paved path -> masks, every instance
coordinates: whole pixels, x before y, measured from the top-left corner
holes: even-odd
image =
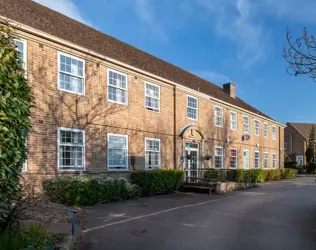
[[[250,249],[261,250],[316,250],[316,185],[313,177],[302,177],[292,181],[286,181],[264,184],[257,188],[250,189],[246,191],[239,191],[219,196],[211,196],[195,194],[180,194],[101,205],[89,209],[89,223],[83,232],[81,249],[124,250],[132,249],[145,250],[191,250],[195,249],[204,250],[246,250]]]

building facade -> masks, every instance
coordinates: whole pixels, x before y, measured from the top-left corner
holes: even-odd
[[[231,83],[225,84],[222,88],[179,68],[159,59],[31,1],[23,0],[16,1],[0,0],[0,15],[16,28],[16,44],[25,63],[28,81],[32,88],[36,104],[32,111],[32,127],[28,139],[28,155],[24,171],[25,180],[31,182],[33,186],[41,186],[42,181],[57,175],[74,174],[104,174],[127,175],[135,169],[184,169],[187,176],[195,175],[196,169],[213,168],[255,168],[270,169],[283,167],[284,151],[284,126],[236,97],[236,86]]]
[[[308,144],[308,140],[310,132],[312,128],[312,126],[316,126],[316,124],[308,123],[298,123],[288,122],[284,131],[284,150],[286,154],[291,160],[296,162],[298,166],[306,165],[307,163],[306,159],[305,154]]]

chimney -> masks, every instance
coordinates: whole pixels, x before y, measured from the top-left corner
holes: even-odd
[[[223,84],[223,88],[224,92],[228,94],[230,97],[235,98],[236,96],[236,85],[232,83],[228,82],[230,83]]]

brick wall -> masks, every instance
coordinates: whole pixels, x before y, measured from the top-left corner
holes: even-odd
[[[293,161],[296,161],[296,156],[302,155],[303,156],[304,166],[306,163],[305,154],[307,145],[305,139],[290,125],[289,125],[285,128],[284,133],[284,142],[286,143],[287,147],[286,151],[285,152],[289,158],[290,157]],[[292,136],[292,152],[291,149],[291,134]]]
[[[57,132],[59,127],[84,129],[86,140],[86,171],[92,174],[107,173],[107,134],[112,133],[128,135],[128,156],[136,156],[136,168],[144,169],[144,141],[146,137],[161,139],[161,168],[183,168],[181,157],[184,153],[184,143],[188,141],[196,141],[200,143],[200,156],[214,155],[214,146],[224,146],[225,168],[229,167],[229,148],[238,148],[238,166],[243,168],[243,149],[250,149],[250,165],[252,169],[254,151],[260,151],[261,167],[263,163],[263,152],[269,152],[269,166],[272,167],[272,153],[277,153],[278,166],[283,167],[283,152],[279,149],[283,147],[283,127],[270,121],[269,122],[269,138],[263,138],[263,123],[265,119],[236,108],[215,102],[195,91],[165,83],[119,66],[97,59],[77,51],[22,32],[21,36],[27,40],[27,76],[34,93],[36,106],[32,109],[32,128],[29,135],[28,144],[28,170],[24,176],[37,182],[58,175],[69,173],[57,171]],[[70,54],[85,60],[85,95],[83,96],[58,90],[57,86],[58,70],[58,51]],[[107,101],[107,71],[110,67],[128,75],[128,105],[115,104]],[[146,81],[160,86],[160,112],[151,111],[145,108],[144,85]],[[196,122],[187,118],[187,94],[198,97],[198,118]],[[214,105],[222,106],[224,114],[224,127],[220,128],[214,125]],[[243,114],[250,117],[250,140],[242,140]],[[238,130],[234,131],[230,129],[230,110],[238,113]],[[254,119],[258,119],[260,123],[260,136],[254,136]],[[201,167],[214,167],[214,158],[208,161],[201,161]],[[271,128],[273,124],[277,126],[277,140],[272,140]],[[185,127],[195,124],[194,132],[187,132],[180,136]]]

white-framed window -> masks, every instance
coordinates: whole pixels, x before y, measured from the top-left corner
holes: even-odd
[[[273,153],[272,156],[272,168],[276,168],[277,164],[277,160],[276,153]]]
[[[85,131],[80,129],[64,128],[58,128],[58,170],[61,171],[66,170],[81,171],[85,171]]]
[[[247,149],[246,148],[243,152],[244,156],[243,154],[243,159],[244,169],[249,169],[250,162],[249,161],[249,150]]]
[[[215,146],[215,168],[223,168],[223,147]]]
[[[268,152],[264,152],[264,167],[266,170],[269,166],[268,165]]]
[[[284,145],[284,149],[286,152],[287,148],[287,143],[285,141]]]
[[[223,119],[223,108],[218,106],[216,106],[214,107],[215,111],[215,126],[218,127],[223,127],[224,122]]]
[[[128,170],[128,136],[126,135],[114,134],[108,133],[107,139],[108,139],[107,143],[108,143],[107,151],[108,165],[108,170],[113,171],[124,171]]]
[[[231,130],[237,130],[237,124],[238,120],[237,116],[237,112],[235,112],[231,111],[230,116],[230,126]]]
[[[260,135],[260,121],[258,120],[254,120],[254,125],[255,135],[258,136]]]
[[[260,168],[260,152],[259,151],[255,151],[254,154],[254,168]]]
[[[128,103],[128,78],[126,74],[117,71],[112,69],[108,69],[107,74],[108,72],[108,101],[120,104],[127,105]]]
[[[267,138],[268,138],[268,123],[264,123],[264,137]]]
[[[68,54],[62,52],[58,52],[58,89],[64,91],[81,95],[85,95],[85,62],[84,60]]]
[[[277,131],[276,126],[272,126],[272,139],[275,140],[276,140],[277,135]]]
[[[249,132],[249,117],[247,116],[243,116],[243,132],[248,134]]]
[[[188,94],[187,99],[187,118],[193,120],[197,120],[198,118],[198,101],[196,97],[190,96]]]
[[[230,151],[230,168],[237,168],[238,164],[237,166],[237,160],[238,156],[237,153],[237,149],[235,148],[231,148]]]
[[[25,70],[27,70],[27,44],[26,40],[22,39],[19,39],[17,38],[13,40],[13,41],[16,46],[16,50],[19,52],[19,56],[20,58],[23,62],[24,71]]]
[[[147,170],[156,169],[160,168],[160,139],[146,138],[145,139],[145,169]]]
[[[147,109],[155,111],[159,111],[160,109],[160,86],[153,84],[149,83],[145,83],[145,106]]]

